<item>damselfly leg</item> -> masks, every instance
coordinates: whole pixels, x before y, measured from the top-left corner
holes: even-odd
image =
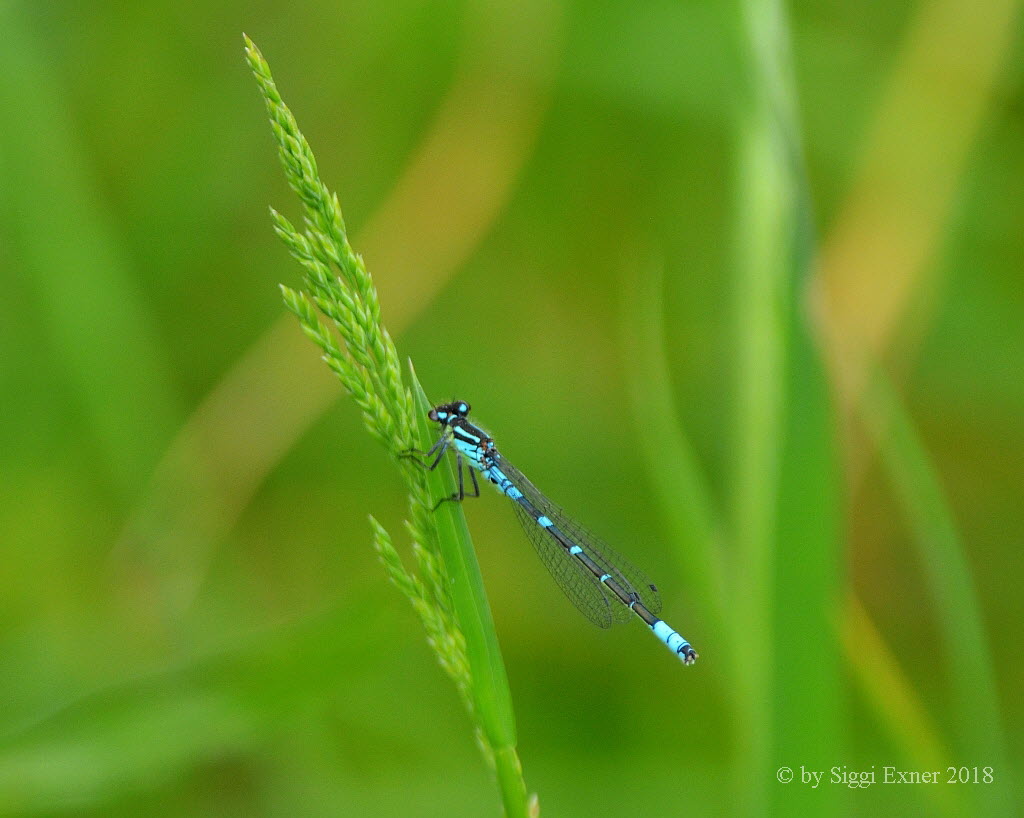
[[[443,436],[426,453],[412,448],[399,454],[399,458],[408,459],[430,472],[436,469],[450,445],[450,438]],[[461,502],[467,497],[479,498],[480,494],[479,484],[474,469],[468,469],[473,487],[473,494],[467,494],[465,490],[464,474],[466,470],[464,466],[464,461],[461,453],[456,452],[456,460],[458,480],[458,491],[447,497],[441,498],[431,510],[435,511],[445,502],[452,501]],[[433,460],[428,462],[433,455]]]

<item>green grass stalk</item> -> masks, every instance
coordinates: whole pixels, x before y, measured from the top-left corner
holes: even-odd
[[[429,449],[437,430],[429,428],[426,417],[430,404],[412,372],[412,390],[404,385],[395,346],[382,321],[377,292],[361,257],[351,249],[338,198],[321,182],[313,152],[279,93],[267,63],[249,37],[245,38],[246,56],[264,98],[286,178],[303,203],[304,217],[302,230],[272,209],[275,230],[304,270],[304,290],[281,287],[285,302],[361,410],[367,431],[387,448],[400,470],[409,493],[409,529],[417,571],[407,568],[385,529],[371,517],[374,545],[392,582],[406,595],[422,622],[438,661],[454,682],[475,725],[480,747],[495,768],[505,811],[510,818],[524,818],[536,809],[536,801],[529,803],[516,750],[515,720],[505,670],[471,539],[459,504],[446,502],[434,513],[436,501],[453,493],[454,484],[450,466],[428,472],[400,456],[410,449]]]
[[[748,93],[741,94],[738,115],[738,261],[735,287],[737,367],[734,476],[730,515],[735,543],[733,646],[739,673],[737,736],[741,754],[737,780],[743,811],[748,814],[790,813],[804,805],[824,814],[832,809],[834,793],[784,789],[775,783],[774,772],[780,765],[829,765],[840,756],[838,644],[833,627],[838,606],[839,545],[837,511],[838,497],[831,411],[823,369],[812,338],[804,302],[813,249],[812,216],[803,168],[785,12],[778,0],[743,0],[739,3],[741,60]]]

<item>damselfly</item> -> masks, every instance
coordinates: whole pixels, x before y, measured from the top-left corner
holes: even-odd
[[[454,401],[432,408],[428,417],[441,425],[441,435],[429,451],[409,453],[425,458],[416,462],[431,470],[435,469],[451,446],[456,450],[458,491],[446,500],[461,501],[467,496],[478,497],[480,493],[476,475],[477,470],[513,501],[516,514],[542,561],[566,596],[591,622],[603,628],[629,620],[633,613],[645,622],[661,641],[686,664],[692,664],[698,657],[688,641],[657,616],[662,607],[657,587],[620,555],[571,520],[497,451],[492,437],[467,419],[471,407],[466,401]],[[469,462],[472,494],[465,491],[464,460]]]

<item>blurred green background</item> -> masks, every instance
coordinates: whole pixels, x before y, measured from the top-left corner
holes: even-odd
[[[480,2],[397,3],[4,3],[0,11],[0,558],[0,815],[497,815],[501,806],[456,694],[435,663],[407,601],[388,584],[370,546],[370,512],[400,537],[405,503],[397,473],[281,303],[276,283],[296,284],[300,273],[270,229],[267,204],[297,216],[240,43],[245,30],[264,51],[377,282],[386,322],[433,399],[466,398],[510,458],[550,495],[657,579],[667,616],[702,652],[696,667],[682,669],[637,625],[601,633],[562,600],[501,498],[490,492],[467,508],[511,683],[526,781],[545,815],[1013,814],[1021,735],[1024,425],[1024,207],[1024,103],[1016,2],[792,3],[778,21],[772,4]],[[760,117],[758,32],[789,28],[792,77],[779,80],[796,100],[808,191],[794,218],[813,216],[813,280],[802,282],[799,259],[776,281],[760,251],[772,230],[773,179],[757,169],[758,132],[774,140],[773,116]],[[771,328],[773,310],[788,303],[813,319],[833,402],[825,411],[802,388],[801,338]],[[824,426],[813,455],[835,488],[834,536],[816,540],[800,528],[809,519],[829,528],[830,508],[786,501],[826,487],[784,430]],[[799,784],[800,767],[878,771],[872,788]],[[882,765],[943,771],[939,785],[882,785]],[[994,767],[993,784],[945,784],[947,766]],[[695,569],[688,537],[715,555],[723,584]],[[796,770],[796,783],[776,782],[780,764]]]

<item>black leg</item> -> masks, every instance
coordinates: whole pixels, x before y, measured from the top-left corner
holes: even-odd
[[[423,452],[419,450],[413,449],[408,450],[399,454],[399,458],[409,459],[426,469],[431,471],[436,468],[450,445],[450,438],[443,434],[428,452]],[[435,455],[436,451],[436,456],[432,462],[428,464],[426,460]]]
[[[471,467],[464,467],[464,462],[461,453],[457,453],[456,459],[458,476],[458,491],[452,495],[438,501],[433,510],[437,510],[444,502],[452,501],[461,502],[467,497],[479,498],[480,491],[475,469]],[[473,487],[473,493],[468,495],[465,491],[464,480],[464,473],[465,469],[469,471],[470,476]]]
[[[431,471],[435,470],[451,445],[451,436],[443,435],[426,453],[415,449],[411,449],[399,454],[399,458],[410,459],[422,468]],[[449,497],[445,497],[438,501],[433,510],[437,510],[444,502],[453,501],[461,502],[466,496],[479,497],[480,491],[475,469],[469,468],[474,493],[467,495],[465,491],[464,470],[464,461],[461,453],[456,452],[456,460],[458,479],[458,491]],[[425,462],[433,455],[432,462]]]
[[[440,499],[434,506],[433,511],[436,511],[444,502],[451,501],[461,502],[465,498],[464,483],[464,467],[462,455],[457,452],[456,457],[458,480],[458,491],[451,496]],[[476,496],[480,496],[478,490]]]

